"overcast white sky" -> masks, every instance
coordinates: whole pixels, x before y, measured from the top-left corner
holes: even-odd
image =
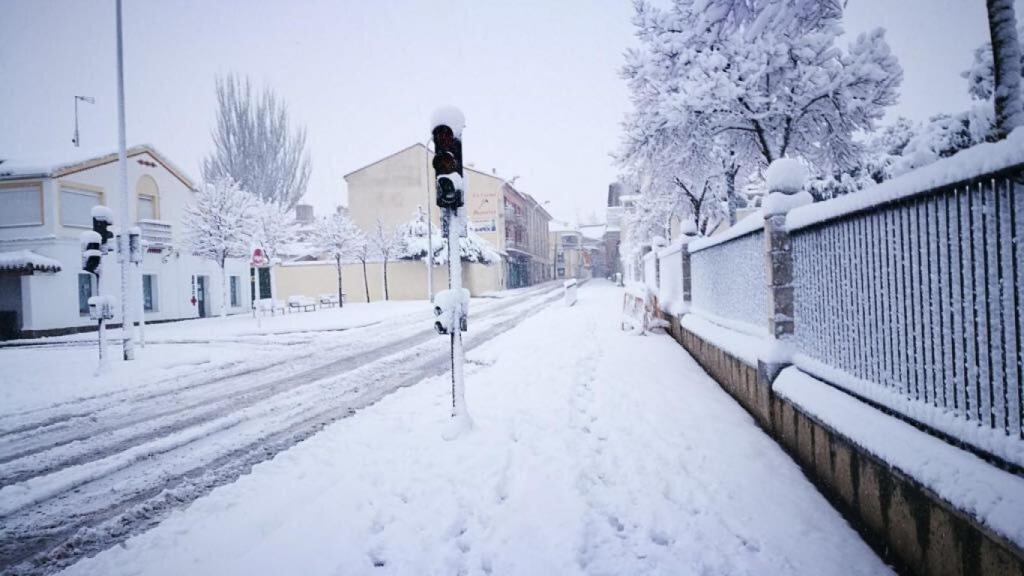
[[[197,178],[199,162],[211,149],[210,130],[214,121],[214,77],[232,71],[270,85],[287,101],[294,121],[307,127],[314,168],[308,198],[321,212],[343,201],[345,173],[425,138],[431,111],[441,103],[459,105],[468,117],[464,143],[466,159],[482,170],[496,169],[504,177],[520,176],[518,186],[550,204],[551,212],[560,219],[602,211],[607,184],[617,175],[609,155],[618,142],[619,124],[628,107],[626,88],[618,76],[623,51],[633,42],[629,0],[379,0],[373,1],[263,0],[124,0],[128,142],[150,142]],[[77,154],[72,145],[74,94],[95,96],[96,105],[80,105],[81,150],[113,150],[117,144],[113,0],[0,0],[0,158],[61,158]],[[973,48],[988,38],[983,0],[849,0],[845,26],[850,35],[882,25],[905,70],[902,101],[893,113],[921,120],[937,112],[963,110],[969,103],[960,72],[970,64]],[[1018,18],[1024,13],[1024,0],[1018,0]]]

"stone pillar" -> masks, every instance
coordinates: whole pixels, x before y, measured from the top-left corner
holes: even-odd
[[[786,226],[788,211],[813,201],[809,193],[804,190],[806,179],[806,169],[798,160],[786,158],[774,161],[769,167],[766,174],[769,193],[763,202],[768,300],[769,347],[765,357],[759,360],[759,375],[769,383],[792,361],[791,341],[794,333],[794,284],[792,242]]]

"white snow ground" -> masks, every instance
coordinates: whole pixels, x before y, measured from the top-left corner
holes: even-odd
[[[437,376],[397,392],[252,469],[251,473],[172,513],[159,526],[68,568],[67,575],[188,574],[673,574],[772,575],[887,574],[889,570],[818,493],[781,449],[667,336],[634,336],[618,331],[621,291],[604,282],[582,286],[576,307],[555,305],[469,353],[467,402],[477,428],[454,442],[442,441],[451,396],[447,375]]]

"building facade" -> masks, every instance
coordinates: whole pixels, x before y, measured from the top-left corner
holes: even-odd
[[[548,250],[547,225],[550,216],[534,198],[519,191],[500,177],[466,166],[464,171],[469,229],[486,242],[500,255],[501,261],[492,265],[469,263],[463,266],[464,285],[475,295],[531,284],[551,278]],[[440,210],[436,205],[431,151],[422,144],[415,144],[345,175],[348,192],[347,214],[364,233],[371,235],[380,227],[389,232],[411,221],[420,210],[428,214],[435,231],[440,229]],[[301,262],[292,264],[286,263],[276,270],[280,299],[299,293],[310,295],[331,292],[330,278],[336,291],[337,282],[332,263]],[[427,298],[426,261],[392,261],[388,266],[388,296],[399,299],[423,299]],[[351,301],[373,300],[383,298],[383,267],[378,256],[367,264],[365,276],[362,263],[352,262],[344,264],[343,281]],[[434,290],[447,288],[446,267],[436,266],[430,268]]]
[[[114,253],[104,256],[98,286],[96,277],[81,270],[80,233],[92,229],[91,208],[102,204],[113,210],[115,229],[125,228],[119,220],[121,203],[116,152],[79,161],[38,165],[7,162],[0,165],[0,263],[0,330],[5,338],[51,334],[94,328],[95,322],[88,317],[87,298],[100,293],[120,297],[120,266]],[[197,258],[181,249],[182,230],[181,222],[185,206],[194,196],[192,180],[149,145],[128,150],[128,182],[132,201],[130,226],[139,226],[147,249],[132,290],[137,307],[144,310],[146,321],[160,321],[209,316],[219,311],[222,290],[220,269],[214,262]],[[241,312],[251,309],[250,272],[246,260],[234,259],[227,262],[229,312]],[[41,259],[51,266],[33,265],[31,261]],[[113,323],[121,323],[119,306]]]

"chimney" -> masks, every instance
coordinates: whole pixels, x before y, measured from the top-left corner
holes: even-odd
[[[298,204],[295,208],[295,215],[296,221],[302,224],[311,223],[314,219],[314,209],[312,205],[306,204]]]

